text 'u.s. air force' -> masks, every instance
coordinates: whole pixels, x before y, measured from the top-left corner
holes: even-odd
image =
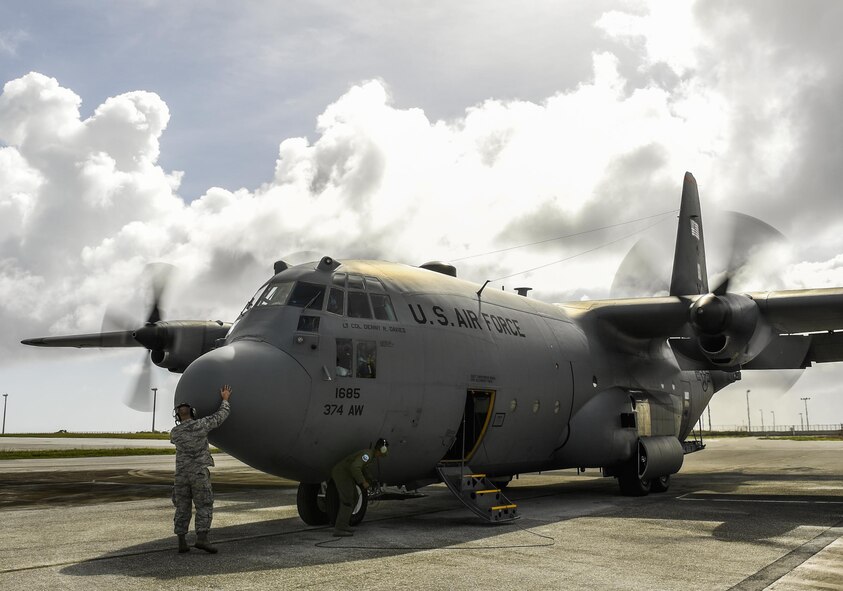
[[[469,309],[453,308],[453,314],[448,313],[440,306],[431,306],[429,315],[421,304],[408,304],[414,320],[419,324],[437,324],[443,326],[452,326],[484,331],[495,332],[512,336],[526,338],[517,320],[493,314],[483,312],[477,313]]]

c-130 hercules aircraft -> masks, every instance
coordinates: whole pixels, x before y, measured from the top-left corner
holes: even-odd
[[[517,511],[499,489],[515,474],[565,468],[599,468],[617,479],[624,495],[664,492],[688,453],[702,446],[686,439],[714,393],[739,379],[741,370],[805,368],[813,363],[843,361],[843,321],[843,288],[729,294],[728,279],[710,292],[707,277],[702,220],[695,178],[685,173],[669,296],[548,304],[458,279],[451,264],[430,263],[417,267],[380,261],[323,259],[292,267],[277,261],[274,276],[258,290],[234,323],[160,320],[156,303],[148,322],[138,330],[24,340],[23,344],[57,347],[147,347],[154,364],[182,374],[174,401],[190,403],[203,416],[216,410],[219,384],[230,384],[237,395],[231,417],[208,438],[217,447],[258,470],[299,481],[298,510],[306,524],[323,524],[333,519],[337,504],[329,482],[332,465],[348,453],[382,436],[390,442],[390,454],[377,467],[380,482],[413,490],[442,480],[472,510],[492,522],[517,518]],[[351,523],[360,523],[366,510],[366,496],[362,494]]]

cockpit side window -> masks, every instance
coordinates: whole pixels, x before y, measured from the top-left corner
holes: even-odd
[[[352,377],[353,360],[352,355],[352,340],[348,339],[336,338],[336,375],[340,377]]]
[[[331,288],[329,292],[328,301],[326,311],[334,314],[341,315],[344,313],[344,297],[345,293],[343,290],[335,288]]]
[[[332,280],[333,285],[340,287],[345,287],[346,279],[346,273],[337,273],[333,275]]]
[[[389,296],[385,294],[370,294],[375,319],[389,321],[396,321],[397,319]]]
[[[292,282],[276,282],[268,285],[267,287],[254,304],[256,306],[279,305],[285,304],[292,288],[293,284]]]
[[[309,309],[321,310],[323,303],[325,291],[325,286],[321,285],[304,282],[298,282],[293,290],[288,302],[289,305]]]
[[[372,314],[368,297],[365,292],[356,292],[350,291],[348,294],[348,316],[351,318],[357,318],[372,319]]]
[[[357,352],[355,376],[359,378],[370,378],[374,379],[376,375],[377,346],[375,341],[359,341],[357,344]]]

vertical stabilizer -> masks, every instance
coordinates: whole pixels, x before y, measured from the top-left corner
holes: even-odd
[[[697,183],[690,171],[685,174],[682,194],[672,276],[670,287],[670,295],[688,295],[709,293],[705,254],[703,228]]]

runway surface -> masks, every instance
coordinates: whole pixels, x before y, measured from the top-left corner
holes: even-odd
[[[212,536],[221,552],[212,556],[195,549],[184,555],[176,554],[170,503],[173,456],[59,460],[0,460],[0,589],[9,589],[364,589],[630,589],[843,590],[843,442],[806,442],[724,439],[709,441],[707,450],[688,456],[668,492],[640,498],[620,497],[614,479],[569,471],[524,475],[507,489],[524,517],[515,525],[489,526],[478,521],[440,485],[424,489],[426,498],[374,503],[353,538],[334,539],[327,528],[305,526],[295,510],[296,484],[259,473],[224,455],[214,470],[216,505]]]

